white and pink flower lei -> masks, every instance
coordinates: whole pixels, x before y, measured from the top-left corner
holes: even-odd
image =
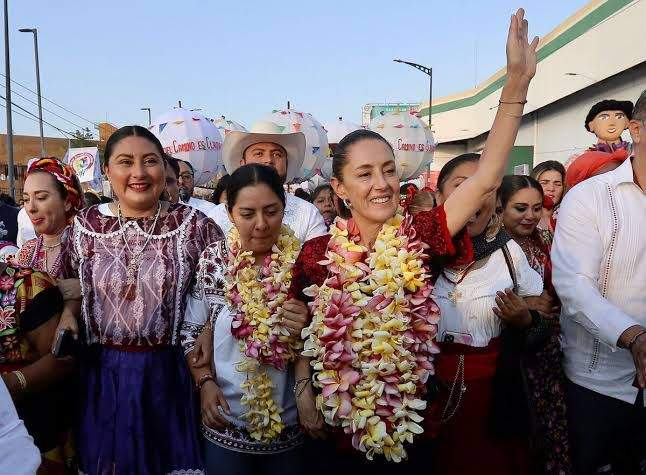
[[[282,319],[282,306],[286,299],[292,277],[291,271],[300,250],[300,242],[288,227],[283,226],[271,253],[265,259],[259,274],[254,266],[255,260],[251,251],[241,251],[238,230],[233,226],[228,237],[229,258],[226,277],[227,285],[227,296],[230,306],[237,310],[232,320],[231,329],[233,337],[239,339],[241,352],[245,355],[244,360],[237,365],[236,369],[247,374],[247,379],[241,386],[244,391],[241,403],[249,409],[244,416],[248,424],[249,433],[254,439],[264,442],[269,442],[277,437],[284,428],[280,415],[282,410],[273,398],[272,393],[273,384],[267,372],[262,369],[262,365],[270,365],[281,371],[285,370],[288,363],[293,361],[302,347],[302,341],[291,336]]]
[[[314,385],[322,390],[317,397],[317,406],[322,412],[328,424],[342,427],[345,433],[351,434],[354,448],[364,452],[368,460],[381,453],[389,460],[398,462],[407,457],[404,442],[412,443],[415,435],[423,432],[421,411],[425,409],[425,384],[434,370],[432,356],[440,351],[434,343],[440,311],[431,297],[430,277],[424,264],[426,244],[419,240],[412,225],[412,217],[399,213],[384,224],[377,238],[372,253],[359,244],[359,236],[350,229],[354,224],[338,218],[333,225],[325,259],[319,263],[329,268],[328,277],[322,286],[312,286],[304,290],[306,295],[316,298],[310,305],[313,316],[312,324],[303,330],[305,341],[303,355],[311,357],[314,370]]]

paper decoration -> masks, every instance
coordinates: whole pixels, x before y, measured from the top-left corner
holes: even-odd
[[[189,162],[195,170],[195,185],[200,186],[205,184],[219,173],[223,172],[224,168],[221,154],[223,139],[217,127],[208,119],[202,115],[182,108],[176,108],[156,118],[149,128],[158,138],[163,145],[165,153],[175,158]]]
[[[283,128],[282,133],[288,133],[301,132],[305,135],[306,143],[306,149],[305,158],[301,172],[294,182],[300,182],[306,180],[315,174],[322,166],[327,158],[329,149],[328,144],[327,135],[321,124],[309,113],[295,111],[291,110],[276,110],[261,120],[272,122]]]
[[[431,132],[426,123],[414,115],[397,111],[374,118],[368,128],[378,133],[388,140],[393,148],[397,165],[400,180],[405,181],[416,178],[429,169],[435,149],[435,143]]]

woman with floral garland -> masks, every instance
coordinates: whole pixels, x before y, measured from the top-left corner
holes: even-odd
[[[305,436],[299,427],[299,418],[306,431],[316,436],[322,425],[312,401],[304,405],[304,396],[294,389],[296,372],[308,369],[308,361],[298,355],[302,347],[300,333],[307,319],[307,309],[303,303],[286,297],[291,281],[291,270],[302,245],[289,228],[282,224],[286,200],[280,177],[274,169],[263,165],[253,164],[240,167],[231,175],[226,191],[226,206],[234,226],[225,240],[221,240],[206,248],[200,259],[193,289],[187,303],[186,315],[181,334],[188,361],[192,364],[198,351],[196,341],[205,327],[213,336],[213,365],[190,369],[200,393],[202,413],[202,433],[205,439],[205,459],[208,472],[244,475],[280,474],[303,474],[302,445]],[[306,361],[295,369],[298,358]]]
[[[507,77],[496,116],[477,172],[462,183],[443,205],[412,217],[399,211],[399,182],[393,150],[389,143],[377,133],[364,130],[352,132],[340,142],[334,155],[332,186],[351,212],[352,218],[348,221],[337,219],[328,235],[310,240],[305,244],[294,268],[291,294],[301,298],[309,297],[312,322],[303,334],[306,339],[303,354],[312,358],[313,378],[296,381],[297,392],[314,395],[314,387],[320,390],[316,402],[328,425],[339,427],[351,438],[354,449],[370,460],[376,458],[368,470],[383,470],[384,461],[400,462],[406,458],[408,447],[422,431],[425,385],[433,370],[433,356],[438,350],[433,341],[436,335],[439,312],[432,299],[430,273],[449,258],[467,264],[471,261],[472,251],[468,237],[461,230],[499,184],[517,133],[529,84],[535,73],[537,37],[530,44],[527,39],[528,25],[521,8],[511,19],[507,47]],[[350,473],[361,472],[361,463],[353,470],[359,456],[344,457],[337,453],[332,458]],[[424,452],[411,457],[411,465],[428,468]]]

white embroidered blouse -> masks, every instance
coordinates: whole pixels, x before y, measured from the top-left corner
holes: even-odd
[[[228,306],[225,295],[225,270],[227,252],[225,240],[221,240],[208,247],[203,253],[199,262],[194,284],[188,297],[184,321],[180,332],[182,344],[186,353],[192,350],[196,340],[207,321],[212,322],[215,372],[216,380],[226,399],[230,409],[230,415],[223,414],[232,424],[231,428],[223,431],[215,430],[203,425],[202,433],[211,442],[228,449],[249,453],[275,453],[285,451],[303,442],[303,436],[299,428],[295,397],[292,389],[295,384],[293,366],[289,367],[287,371],[280,371],[270,366],[262,366],[273,382],[272,397],[282,409],[281,418],[285,426],[279,438],[268,444],[261,443],[251,438],[245,429],[246,423],[243,417],[246,410],[240,402],[243,392],[240,386],[247,376],[236,369],[236,365],[244,359],[244,354],[240,351],[239,342],[231,333],[231,324],[235,312]]]
[[[437,280],[433,292],[441,313],[438,334],[438,341],[445,341],[448,335],[453,336],[454,342],[476,347],[486,347],[492,339],[501,335],[502,321],[493,313],[492,308],[497,306],[495,302],[496,292],[513,287],[513,282],[502,250],[498,249],[487,258],[480,260],[469,270],[460,283],[462,275],[449,269],[444,269]],[[523,251],[515,241],[510,240],[507,244],[516,274],[520,296],[537,296],[543,292],[543,281],[539,274],[531,268]]]

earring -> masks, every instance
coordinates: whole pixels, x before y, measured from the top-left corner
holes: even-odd
[[[347,209],[352,209],[352,204],[346,199],[342,199],[343,203]]]

